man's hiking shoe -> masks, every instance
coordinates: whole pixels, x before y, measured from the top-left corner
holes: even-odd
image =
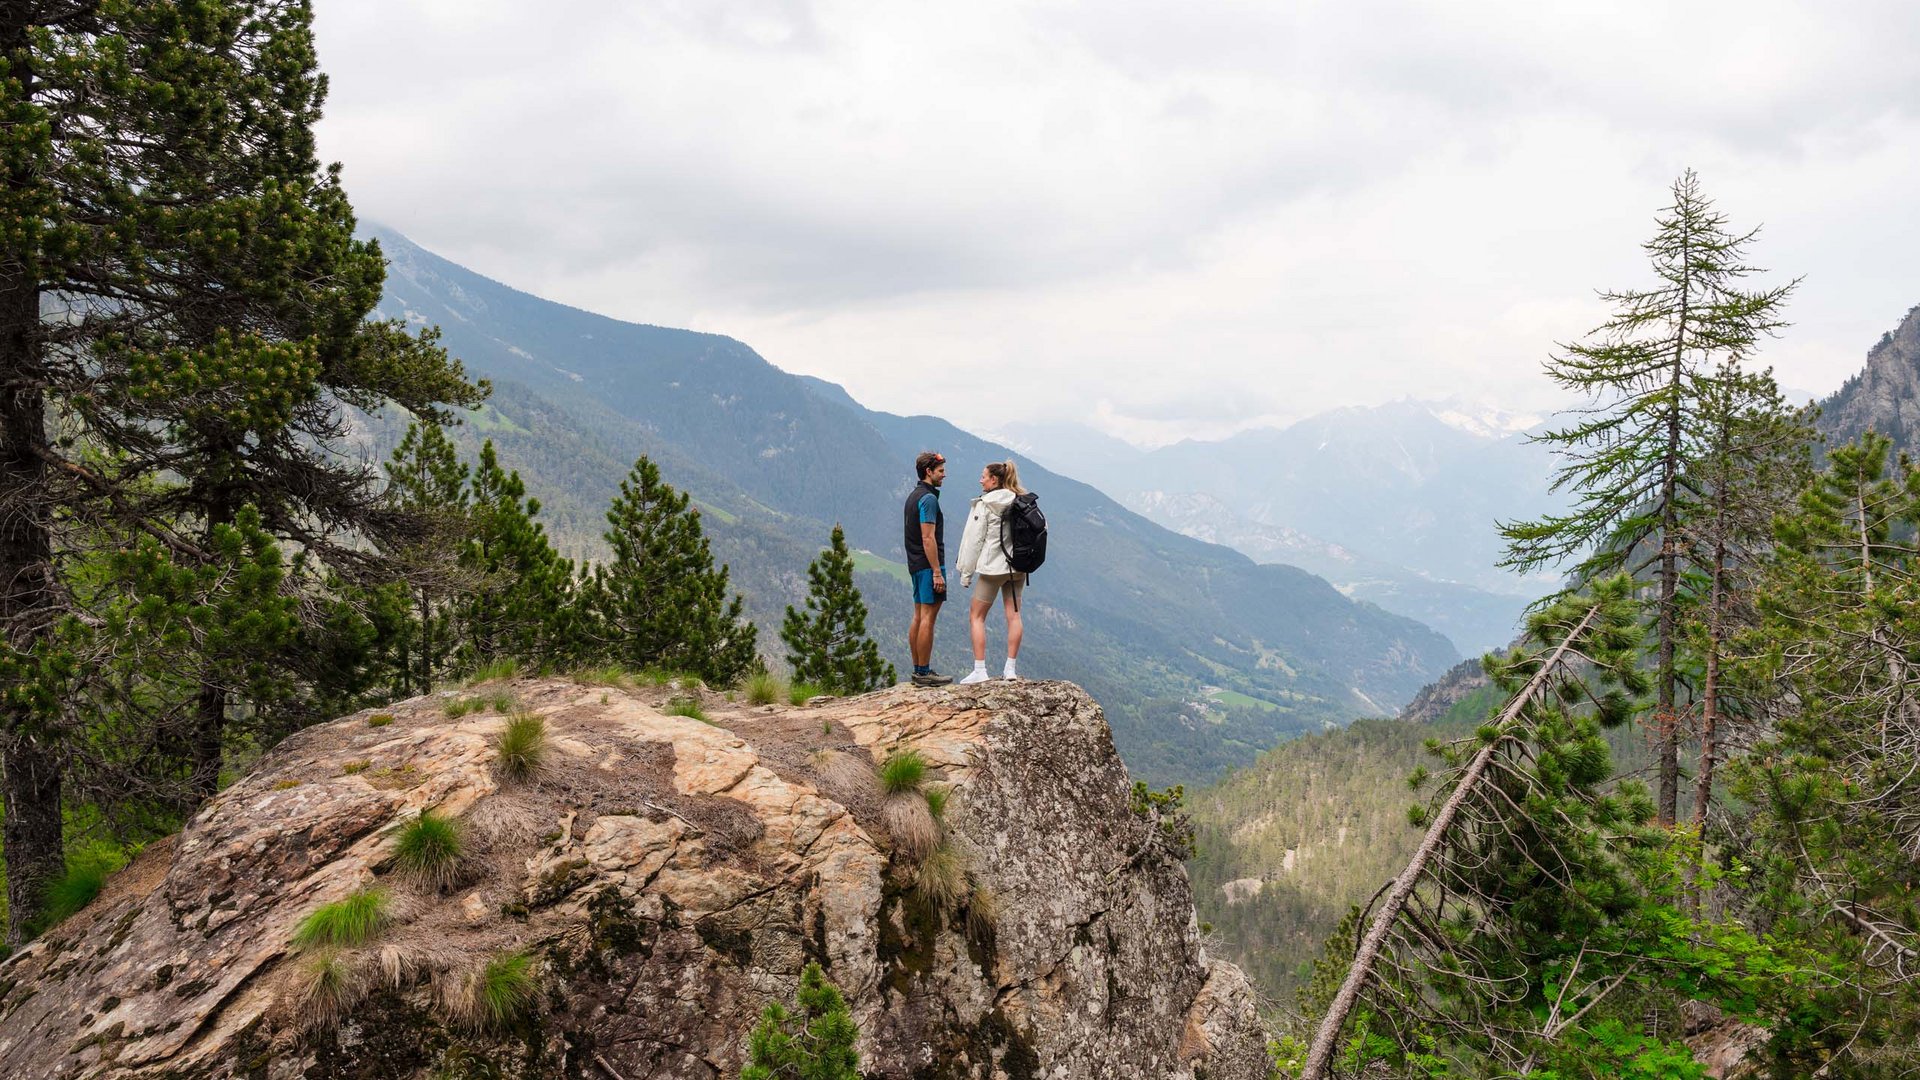
[[[942,686],[952,683],[952,677],[933,672],[916,673],[911,676],[911,681],[913,685],[921,687],[933,687]]]

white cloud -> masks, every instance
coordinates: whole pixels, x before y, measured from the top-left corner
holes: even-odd
[[[318,7],[323,62],[334,85],[322,148],[342,161],[360,211],[479,271],[543,295],[624,318],[733,334],[783,367],[835,379],[878,408],[938,412],[980,429],[1027,417],[1088,417],[1115,434],[1155,441],[1284,420],[1338,405],[1463,394],[1536,409],[1554,398],[1537,371],[1541,356],[1599,319],[1593,289],[1640,281],[1639,245],[1673,175],[1691,164],[1737,224],[1766,224],[1756,260],[1807,279],[1791,313],[1798,325],[1769,353],[1787,383],[1833,387],[1920,295],[1920,216],[1910,213],[1920,131],[1920,9],[1904,4],[1767,3],[1563,5],[1531,3],[981,2],[964,6],[704,0],[657,4],[333,0]]]

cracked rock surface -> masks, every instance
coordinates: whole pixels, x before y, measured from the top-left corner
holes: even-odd
[[[1014,681],[928,691],[904,688],[795,708],[738,704],[697,688],[588,686],[558,679],[524,679],[414,699],[382,710],[394,719],[374,727],[365,712],[290,737],[171,839],[151,846],[84,911],[0,965],[0,1076],[19,1078],[615,1077],[708,1080],[739,1075],[748,1032],[770,998],[790,999],[804,964],[817,960],[846,995],[862,1032],[862,1070],[871,1077],[1256,1080],[1267,1074],[1252,990],[1239,970],[1202,950],[1186,875],[1151,823],[1129,810],[1129,784],[1098,706],[1071,683]],[[880,791],[873,766],[910,747],[929,762],[927,787],[951,792],[934,830],[959,868],[946,901],[931,900],[906,832],[932,816]],[[396,829],[424,809],[459,820],[465,856],[451,888],[411,880],[392,858]],[[370,941],[327,954],[291,945],[296,926],[319,906],[368,888],[380,890],[389,921]],[[528,954],[539,993],[517,1019],[483,1027],[457,1005],[489,958]],[[502,694],[546,721],[544,768],[532,781],[507,781],[494,770]],[[495,703],[454,720],[447,706],[474,697]],[[666,711],[697,697],[706,720]],[[324,964],[335,990],[315,992],[315,972]]]

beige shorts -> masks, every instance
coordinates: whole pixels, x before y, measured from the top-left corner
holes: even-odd
[[[1008,602],[1015,610],[1019,609],[1026,575],[1017,573],[998,575],[976,574],[971,594],[972,600],[990,607],[1004,588],[1008,595]]]

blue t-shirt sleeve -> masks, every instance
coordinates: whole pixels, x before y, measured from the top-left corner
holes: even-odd
[[[923,496],[918,503],[919,521],[924,524],[933,524],[937,522],[938,506],[937,497],[931,493]]]

